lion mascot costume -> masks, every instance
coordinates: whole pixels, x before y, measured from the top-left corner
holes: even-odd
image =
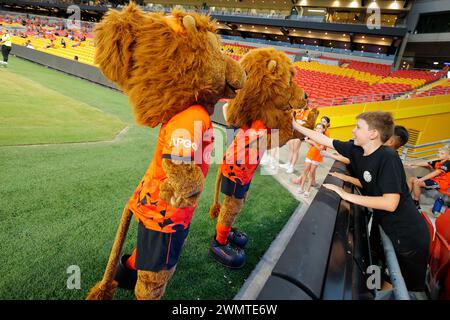
[[[209,165],[208,157],[213,145],[211,115],[218,100],[222,98],[234,98],[237,89],[242,88],[246,78],[245,72],[239,64],[222,53],[215,26],[209,17],[193,13],[174,11],[168,16],[158,13],[145,13],[132,3],[120,11],[110,10],[96,27],[95,32],[96,49],[95,61],[104,75],[119,86],[129,98],[137,123],[152,128],[161,125],[153,158],[148,168],[124,209],[108,263],[103,278],[89,293],[87,299],[112,299],[116,286],[133,290],[137,299],[160,299],[163,295],[167,284],[173,274],[204,184]],[[131,255],[119,257],[132,215],[138,222],[138,236],[137,245]]]
[[[214,200],[210,210],[210,215],[213,219],[217,217],[216,232],[210,244],[210,255],[220,263],[230,268],[241,268],[246,260],[244,248],[248,239],[246,234],[232,227],[237,216],[242,209],[253,176],[265,151],[277,147],[281,147],[291,139],[304,137],[292,129],[292,121],[296,116],[294,110],[305,110],[307,103],[307,97],[303,90],[294,83],[295,67],[286,54],[271,48],[252,49],[241,59],[240,63],[246,72],[247,80],[244,86],[228,104],[226,113],[227,125],[234,130],[234,137],[227,134],[228,147],[217,175]],[[317,108],[305,112],[304,127],[313,128],[318,114]],[[224,195],[223,205],[219,205],[219,189]]]

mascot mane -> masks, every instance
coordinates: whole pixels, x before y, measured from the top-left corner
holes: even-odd
[[[200,103],[199,97],[213,95],[213,80],[206,76],[211,73],[206,67],[213,56],[217,56],[217,49],[220,53],[218,37],[215,35],[216,27],[207,17],[192,13],[187,14],[179,11],[173,11],[170,17],[155,13],[144,13],[135,4],[130,4],[121,12],[110,10],[95,28],[97,50],[95,56],[95,61],[107,78],[117,83],[122,90],[130,96],[130,103],[133,107],[136,120],[139,124],[155,127],[160,123],[164,123],[177,114],[196,103]],[[217,48],[211,44],[212,40],[217,42]],[[153,58],[149,64],[148,56]],[[200,50],[203,54],[195,54]]]
[[[291,90],[295,75],[295,67],[287,55],[272,48],[262,48],[249,51],[240,62],[247,74],[247,82],[243,89],[239,90],[235,99],[231,100],[229,104],[227,117],[229,124],[240,127],[249,127],[254,120],[258,119],[264,122],[268,128],[278,128],[281,121],[286,120],[285,112],[290,110],[289,101],[292,97],[292,91],[295,95],[304,94],[302,90]],[[296,97],[298,101],[304,97]]]

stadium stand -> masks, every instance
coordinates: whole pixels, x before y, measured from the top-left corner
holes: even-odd
[[[338,65],[323,64],[316,61],[300,61],[296,62],[297,73],[295,81],[305,89],[311,99],[310,102],[312,106],[326,106],[389,100],[412,93],[412,97],[446,94],[449,86],[445,85],[433,87],[429,90],[418,93],[411,92],[437,80],[444,76],[445,72],[434,72],[418,70],[402,70],[392,71],[390,65],[336,58],[325,56],[319,56],[323,60],[338,60]],[[0,23],[12,29],[12,38],[14,43],[18,45],[24,45],[28,42],[36,50],[72,60],[77,56],[79,62],[94,66],[95,45],[93,39],[92,30],[95,24],[83,22],[81,30],[65,30],[63,20],[42,17],[6,16],[0,16]],[[237,43],[223,43],[222,50],[233,59],[238,60],[254,47]],[[60,45],[62,37],[66,44],[65,48]],[[49,44],[52,39],[54,44]]]

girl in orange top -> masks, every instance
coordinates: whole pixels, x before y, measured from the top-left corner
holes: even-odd
[[[287,144],[289,149],[288,162],[279,166],[281,167],[279,168],[286,169],[286,173],[293,173],[296,162],[297,162],[298,156],[302,141],[299,139],[290,139]],[[311,110],[309,109],[296,109],[295,112],[295,121],[303,125],[306,121]]]
[[[327,116],[322,116],[321,119],[321,123],[325,126],[325,130],[324,134],[328,137],[330,137],[329,129],[331,122],[329,117]]]
[[[311,186],[315,180],[315,174],[316,170],[319,165],[323,160],[320,151],[326,149],[326,147],[319,145],[315,142],[305,137],[305,141],[311,145],[311,146],[306,155],[305,162],[304,170],[302,175],[298,178],[294,178],[293,183],[300,184],[299,194],[303,194],[306,198],[310,196],[310,190]],[[321,123],[317,123],[314,131],[321,132],[319,133],[324,134],[326,127]],[[304,189],[305,181],[308,176],[308,183],[306,189]]]

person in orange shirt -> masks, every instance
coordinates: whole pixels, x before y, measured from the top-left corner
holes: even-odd
[[[311,139],[305,138],[305,141],[311,145],[311,146],[306,155],[304,169],[303,174],[297,178],[293,178],[293,183],[300,184],[299,193],[303,195],[307,199],[310,195],[310,189],[312,184],[315,179],[315,174],[316,170],[319,165],[323,160],[320,151],[327,148],[318,144]],[[315,131],[324,134],[326,127],[322,123],[318,123],[315,127]],[[306,178],[308,178],[308,183],[306,189],[304,189]]]
[[[325,136],[330,137],[329,127],[330,127],[331,122],[329,117],[327,116],[322,116],[321,119],[321,123],[325,126],[325,130],[324,134]]]
[[[288,161],[286,164],[280,165],[280,168],[285,169],[288,174],[294,173],[295,167],[296,161],[297,163],[298,156],[302,141],[299,139],[293,139],[287,142],[289,150],[288,157]],[[303,109],[299,110],[295,110],[295,121],[303,125],[305,122],[311,110],[309,109]],[[307,98],[306,92],[305,97]]]

